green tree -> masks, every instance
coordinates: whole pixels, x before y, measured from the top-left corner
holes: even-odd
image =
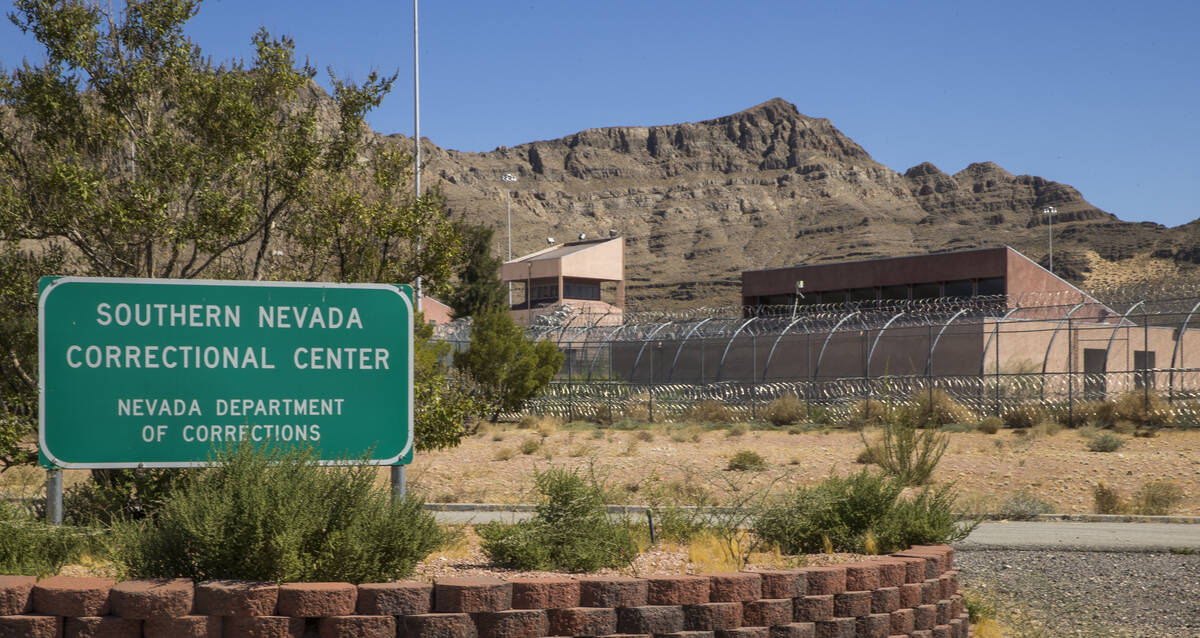
[[[505,288],[498,274],[502,261],[492,255],[493,230],[482,226],[461,225],[460,229],[464,238],[464,258],[457,272],[457,283],[449,302],[456,318],[474,316],[484,311],[498,308],[504,305],[507,297]]]
[[[469,347],[454,357],[454,366],[468,376],[481,399],[492,411],[491,420],[495,423],[501,411],[513,411],[521,409],[525,402],[540,392],[558,372],[565,358],[553,342],[546,340],[534,342],[525,335],[521,328],[515,325],[507,311],[503,309],[494,309],[475,316]]]
[[[65,258],[63,251],[51,248],[39,254],[20,250],[11,245],[0,245],[0,473],[15,465],[29,464],[37,460],[33,444],[37,421],[37,311],[36,284],[40,275],[61,268]]]
[[[483,408],[478,399],[467,390],[457,377],[459,373],[445,364],[450,360],[450,343],[432,340],[433,328],[418,315],[414,337],[414,365],[415,445],[418,450],[442,449],[456,446],[462,438],[474,431],[469,425],[472,418],[481,413]]]
[[[363,118],[387,96],[395,77],[372,73],[357,84],[331,76],[332,97],[314,84],[315,68],[296,62],[293,42],[261,30],[250,38],[255,52],[250,61],[213,62],[184,33],[184,24],[198,12],[199,0],[126,0],[119,9],[87,0],[16,0],[8,19],[43,46],[45,59],[0,69],[0,241],[7,246],[2,267],[29,274],[19,285],[9,276],[4,278],[3,406],[0,410],[0,454],[11,460],[27,460],[10,443],[25,435],[36,418],[36,350],[33,331],[21,327],[36,324],[36,298],[32,281],[45,274],[139,277],[266,279],[402,282],[424,276],[429,291],[446,291],[462,245],[437,188],[416,199],[409,184],[413,164],[397,143],[369,131]],[[61,256],[53,265],[44,260],[48,253]]]

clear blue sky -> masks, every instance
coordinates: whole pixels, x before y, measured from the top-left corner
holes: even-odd
[[[586,128],[698,121],[735,112],[780,96],[808,115],[827,118],[881,162],[899,171],[926,160],[953,174],[973,161],[993,160],[1014,174],[1034,174],[1076,186],[1092,203],[1125,219],[1176,225],[1200,218],[1200,36],[1200,3],[1193,0],[1133,2],[1026,0],[1003,2],[729,0],[527,0],[519,2],[427,0],[420,6],[422,134],[444,148],[477,151],[560,137]],[[401,73],[392,94],[369,120],[376,131],[412,135],[412,0],[323,2],[267,0],[208,0],[188,30],[196,42],[215,59],[250,56],[249,36],[260,26],[294,37],[300,56],[347,77],[360,79],[372,69]],[[24,56],[41,59],[36,43],[6,22],[0,25],[0,64],[10,68]]]

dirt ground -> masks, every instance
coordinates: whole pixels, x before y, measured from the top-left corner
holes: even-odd
[[[636,505],[667,498],[683,504],[728,493],[730,487],[770,486],[772,490],[816,482],[832,473],[847,474],[863,468],[854,461],[864,447],[860,433],[841,430],[813,431],[791,434],[783,430],[757,430],[738,427],[708,430],[695,426],[670,425],[641,430],[598,430],[545,424],[538,429],[519,429],[511,425],[485,429],[451,450],[419,453],[407,472],[410,488],[434,502],[515,503],[535,501],[532,486],[535,472],[551,467],[579,468],[592,473],[609,487],[616,500]],[[1172,514],[1200,516],[1200,431],[1164,431],[1152,438],[1126,436],[1124,446],[1112,453],[1088,452],[1085,431],[1065,429],[1055,434],[1003,429],[998,433],[956,432],[934,476],[934,483],[953,481],[960,494],[959,505],[967,513],[1000,513],[1008,497],[1023,491],[1051,504],[1056,513],[1093,513],[1093,488],[1100,482],[1114,489],[1128,499],[1146,482],[1169,479],[1182,489],[1183,500]],[[726,471],[729,458],[740,450],[753,450],[765,459],[767,468],[758,472]],[[869,428],[865,433],[869,441],[879,434]]]

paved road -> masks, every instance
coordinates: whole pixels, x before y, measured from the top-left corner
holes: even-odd
[[[1001,549],[1030,550],[1039,549],[1131,552],[1129,551],[1166,551],[1173,548],[1187,548],[1200,551],[1200,524],[1151,523],[985,521],[966,539],[955,544],[957,548],[964,550],[981,549]],[[435,515],[439,521],[450,523],[482,523],[492,521],[512,522],[532,517],[531,511],[436,511]]]
[[[1175,548],[1187,548],[1200,551],[1200,524],[1142,523],[1052,522],[984,521],[967,539],[955,544],[958,549],[1039,549],[1105,551],[1163,551]]]

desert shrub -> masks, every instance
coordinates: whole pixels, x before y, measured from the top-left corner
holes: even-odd
[[[727,465],[727,469],[733,471],[763,471],[766,467],[766,462],[764,458],[756,452],[749,450],[741,450],[734,454],[729,460]]]
[[[100,529],[71,526],[53,526],[35,519],[30,513],[11,503],[0,501],[0,573],[10,575],[46,576],[58,573],[64,566],[77,561],[86,554],[102,550],[103,535]]]
[[[637,547],[629,528],[624,524],[610,520],[605,507],[603,489],[593,481],[586,480],[576,472],[563,469],[552,469],[536,475],[535,481],[540,497],[535,516],[530,520],[512,524],[488,523],[476,528],[483,541],[482,549],[492,562],[501,566],[527,570],[559,570],[577,572],[627,566],[637,554]]]
[[[806,553],[826,551],[863,552],[868,538],[873,538],[876,549],[881,552],[892,552],[917,544],[949,542],[963,538],[974,526],[960,526],[952,515],[954,495],[949,485],[936,489],[926,488],[906,501],[899,498],[904,486],[896,479],[863,471],[846,477],[831,476],[815,486],[797,488],[786,495],[781,503],[765,508],[753,519],[752,528],[756,536],[764,542],[777,545],[785,553]]]
[[[97,525],[108,526],[118,521],[140,519],[153,516],[182,481],[185,472],[177,469],[108,469],[93,471],[88,480],[74,485],[63,491],[63,514],[65,523],[76,525]]]
[[[881,425],[891,421],[893,417],[893,407],[875,399],[861,399],[851,407],[848,418],[848,424],[857,427],[872,425]]]
[[[1034,438],[1049,437],[1055,436],[1061,432],[1063,427],[1058,421],[1052,420],[1046,420],[1036,425],[1029,430],[1029,435]]]
[[[614,419],[614,411],[608,403],[596,403],[583,410],[587,416],[583,418],[588,422],[600,425],[604,425],[611,424]]]
[[[770,402],[762,412],[763,417],[769,422],[776,426],[792,425],[806,418],[806,411],[804,402],[794,395],[789,394],[780,397]]]
[[[977,431],[986,434],[996,434],[1004,424],[1003,420],[995,416],[989,416],[980,420],[976,427]]]
[[[542,447],[542,440],[531,437],[522,441],[519,447],[520,452],[525,455],[530,455],[535,453]]]
[[[1013,428],[1031,428],[1046,419],[1046,412],[1041,406],[1034,403],[1022,403],[1015,406],[1010,407],[1004,411],[1002,418],[1006,425]]]
[[[939,426],[951,423],[962,423],[976,420],[976,416],[972,411],[949,395],[946,391],[939,388],[933,388],[931,392],[929,389],[919,389],[914,392],[911,403],[912,415],[916,423],[925,426],[932,425]]]
[[[1054,512],[1055,506],[1024,490],[1021,490],[1005,499],[1001,504],[997,513],[1002,519],[1017,520],[1031,520],[1042,514],[1048,514]]]
[[[651,398],[648,393],[639,393],[629,397],[621,410],[621,416],[628,420],[644,422],[648,421],[650,413],[649,406]]]
[[[1146,515],[1168,515],[1183,500],[1183,492],[1179,485],[1169,480],[1157,480],[1142,485],[1135,493],[1132,500],[1132,508],[1137,514]]]
[[[1161,396],[1154,392],[1132,391],[1119,396],[1113,403],[1117,418],[1121,420],[1125,420],[1144,427],[1163,427],[1171,424],[1172,420],[1171,406]]]
[[[1125,439],[1110,432],[1105,432],[1091,438],[1087,444],[1087,448],[1093,452],[1103,452],[1101,453],[1113,452],[1121,448],[1125,444]]]
[[[733,425],[732,425],[726,433],[728,437],[739,437],[745,435],[749,430],[748,426],[743,423],[738,423]]]
[[[727,423],[735,420],[735,414],[731,409],[719,401],[709,400],[702,400],[689,409],[685,415],[685,419],[692,422],[709,423]]]
[[[1119,514],[1125,512],[1125,507],[1118,491],[1102,483],[1099,483],[1093,487],[1094,514]]]
[[[190,474],[181,487],[164,505],[155,519],[114,525],[114,561],[126,575],[139,578],[182,577],[198,580],[219,578],[277,581],[319,581],[382,582],[410,575],[415,564],[445,542],[447,536],[417,498],[394,499],[387,489],[377,486],[378,468],[367,465],[321,466],[313,449],[270,450],[243,443],[218,453],[210,466]]]
[[[493,460],[500,461],[505,461],[509,460],[515,456],[517,452],[513,447],[502,447],[497,449],[493,454]]]
[[[653,432],[649,430],[640,430],[634,435],[637,440],[644,442],[650,442],[654,440],[655,436]]]
[[[914,486],[927,483],[949,444],[949,435],[932,428],[919,430],[907,415],[894,423],[886,423],[883,427],[880,440],[876,447],[880,452],[875,461],[886,473],[897,478],[903,485]],[[864,435],[862,442],[867,443]]]
[[[707,532],[708,524],[701,509],[693,508],[686,508],[675,506],[670,506],[654,510],[655,514],[656,537],[660,541],[680,543],[688,543]]]
[[[883,454],[878,445],[873,445],[867,444],[858,454],[855,459],[855,463],[865,465],[877,464]]]
[[[1118,418],[1113,404],[1107,401],[1099,400],[1078,402],[1071,406],[1064,404],[1056,407],[1053,412],[1057,421],[1067,427],[1075,428],[1089,426],[1105,428],[1112,427],[1116,422]]]

